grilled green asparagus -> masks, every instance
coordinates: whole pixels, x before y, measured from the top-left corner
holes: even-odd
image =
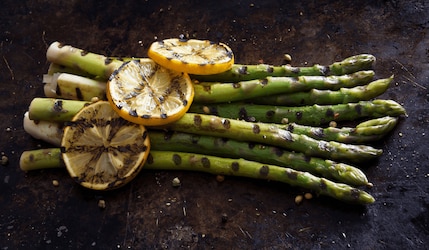
[[[236,64],[228,71],[218,74],[202,76],[203,75],[192,75],[191,77],[200,81],[210,82],[214,82],[218,81],[223,82],[235,82],[266,78],[269,76],[303,76],[301,75],[314,76],[341,75],[353,73],[358,71],[371,69],[376,60],[375,56],[368,54],[362,54],[348,57],[342,61],[334,63],[328,66],[324,66],[317,64],[310,67],[295,67],[288,65],[276,66],[264,64],[254,65],[244,65]]]
[[[353,87],[366,84],[370,82],[374,75],[374,71],[361,71],[350,74],[338,76],[310,76],[288,77],[269,77],[257,80],[244,81],[236,83],[204,82],[194,85],[195,93],[194,102],[199,103],[212,103],[231,102],[245,100],[253,98],[270,96],[270,95],[286,93],[294,93],[300,91],[308,91],[312,89],[326,89],[337,90],[343,87]]]
[[[330,126],[326,128],[309,126],[292,123],[287,124],[286,129],[293,133],[299,134],[306,135],[315,139],[321,139],[329,141],[334,141],[353,144],[362,143],[374,142],[380,139],[390,132],[396,125],[398,121],[398,117],[391,117],[387,116],[387,117],[378,118],[366,121],[357,125],[356,127],[343,127],[339,128]]]
[[[328,123],[332,121],[351,121],[363,118],[377,118],[385,116],[397,116],[406,115],[405,108],[393,100],[376,99],[371,101],[361,101],[356,103],[352,103],[331,105],[317,105],[298,107],[272,106],[270,105],[258,105],[242,103],[203,104],[192,104],[189,112],[205,114],[210,114],[231,119],[239,119],[247,121],[253,121],[273,123],[282,123],[293,122],[304,125],[316,126]]]
[[[166,128],[177,131],[186,132],[203,135],[209,135],[223,137],[243,141],[248,141],[277,146],[290,150],[304,153],[309,156],[313,156],[338,160],[343,160],[351,162],[360,162],[376,158],[382,153],[382,150],[363,145],[354,145],[341,143],[333,141],[317,140],[305,135],[301,135],[293,133],[274,124],[249,122],[241,120],[230,119],[209,115],[187,113],[177,121],[164,127],[152,127],[161,129]],[[43,101],[45,107],[41,110],[33,110],[32,107],[37,107],[40,98],[35,98],[29,108],[29,113],[30,119],[38,120],[59,121],[69,121],[73,117],[72,112],[66,112],[67,116],[59,116],[54,108],[50,108],[49,103],[55,107],[58,99],[45,98],[51,101]],[[62,103],[68,105],[68,100],[61,100]],[[80,108],[87,102],[80,102]],[[53,115],[49,113],[54,111]],[[63,120],[67,117],[69,120]],[[72,101],[75,103],[80,101]]]
[[[338,163],[331,160],[322,159],[315,157],[308,157],[301,153],[292,152],[276,147],[249,142],[244,142],[218,137],[199,135],[181,132],[169,131],[165,132],[154,130],[150,130],[151,146],[152,150],[187,152],[191,153],[210,154],[221,157],[242,158],[259,162],[287,167],[302,171],[307,171],[311,173],[352,185],[370,185],[364,173],[359,169],[350,165],[342,163]],[[58,147],[60,146],[63,133],[61,123],[50,121],[38,121],[37,123],[29,119],[27,114],[24,119],[24,128],[26,132],[35,138],[49,143]]]
[[[366,176],[361,170],[353,166],[344,163],[340,163],[315,157],[309,157],[301,153],[291,152],[278,147],[269,146],[250,142],[243,142],[219,137],[199,135],[181,132],[169,131],[165,132],[150,130],[151,145],[151,149],[159,151],[173,151],[213,155],[218,157],[241,158],[262,163],[288,167],[296,170],[309,172],[316,175],[320,175],[328,179],[336,180],[336,181],[356,186],[366,185],[370,186]]]
[[[171,130],[196,134],[223,137],[236,140],[254,142],[280,147],[290,150],[303,153],[308,156],[312,156],[357,163],[377,158],[382,153],[382,149],[376,149],[370,146],[348,144],[331,141],[317,140],[305,135],[301,135],[289,132],[287,129],[283,129],[278,126],[267,123],[260,123],[248,122],[241,120],[229,119],[216,116],[199,114],[187,113],[177,121],[164,127]]]
[[[354,88],[341,88],[338,90],[326,90],[312,89],[306,92],[301,92],[270,95],[263,98],[253,98],[248,101],[255,104],[285,106],[305,106],[317,104],[324,105],[343,104],[370,100],[384,93],[388,88],[394,77],[389,78],[376,80],[366,85],[353,87]]]
[[[147,161],[144,166],[144,169],[161,170],[176,170],[197,171],[204,172],[216,175],[227,175],[284,182],[290,185],[305,188],[313,191],[318,194],[328,196],[343,201],[358,204],[372,204],[375,200],[371,195],[364,191],[343,183],[338,183],[322,178],[317,177],[307,172],[298,171],[288,168],[280,167],[242,159],[234,159],[205,155],[200,154],[166,151],[159,151],[151,150],[150,154]],[[60,147],[29,151],[24,151],[21,156],[20,161],[20,168],[25,171],[34,170],[44,168],[58,168],[63,166]]]
[[[106,79],[108,79],[113,72],[120,67],[123,63],[122,61],[118,60],[111,59],[105,56],[85,51],[81,49],[73,47],[69,45],[64,45],[58,42],[54,42],[48,47],[46,55],[49,62],[61,65],[75,70],[82,71],[90,75],[97,76]]]
[[[242,159],[233,159],[204,155],[189,153],[185,153],[162,151],[151,151],[148,160],[144,166],[145,169],[181,170],[200,171],[218,175],[227,175],[269,180],[283,182],[293,186],[305,188],[313,191],[321,195],[325,195],[340,200],[347,202],[361,204],[369,204],[374,202],[375,200],[371,195],[364,191],[342,183],[336,183],[326,179],[317,177],[307,172],[297,171],[289,168],[285,168]]]
[[[272,99],[271,95],[276,95],[282,93],[294,93],[298,91],[308,91],[312,89],[324,89],[337,90],[343,87],[352,87],[366,84],[371,81],[374,75],[374,71],[360,71],[348,75],[336,76],[311,76],[289,77],[269,77],[265,79],[259,80],[244,81],[239,83],[202,83],[194,85],[195,93],[194,102],[207,103],[215,103],[247,100],[258,97],[262,97]],[[46,96],[50,97],[89,101],[94,97],[105,100],[106,82],[68,73],[44,74],[44,91]],[[365,92],[371,93],[376,90],[372,87]],[[354,93],[355,97],[359,93]]]

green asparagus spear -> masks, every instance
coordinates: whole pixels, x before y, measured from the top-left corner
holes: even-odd
[[[257,162],[240,159],[233,159],[204,155],[189,153],[185,153],[162,151],[151,151],[148,160],[144,166],[145,169],[166,170],[184,170],[205,172],[216,175],[227,175],[269,180],[283,182],[293,186],[305,188],[313,191],[321,195],[325,195],[346,202],[361,204],[372,204],[375,200],[371,195],[364,191],[350,186],[346,184],[336,183],[326,179],[317,177],[307,172],[298,171],[288,168],[279,167],[274,165],[268,165]]]
[[[312,138],[317,139],[321,139],[329,141],[334,141],[353,144],[360,143],[364,143],[377,141],[383,137],[387,134],[396,126],[398,119],[397,117],[383,117],[379,118],[370,120],[363,123],[365,125],[358,124],[355,128],[351,127],[341,127],[343,128],[329,127],[325,128],[319,127],[314,127],[293,123],[287,124],[287,130],[294,133],[299,134],[306,135]]]
[[[99,99],[106,99],[106,82],[92,79],[72,74],[66,73],[55,73],[51,75],[47,74],[43,75],[44,88],[45,96],[50,97],[57,98],[59,97],[67,99],[78,100],[84,100],[88,101],[95,97]]]
[[[24,114],[23,124],[24,130],[30,135],[35,138],[49,143],[56,146],[60,146],[61,141],[63,134],[63,124],[59,122],[41,120],[39,121],[31,120],[29,117],[29,111]]]
[[[64,167],[64,164],[62,160],[60,148],[47,148],[45,149],[39,149],[35,150],[23,151],[20,157],[19,165],[21,170],[26,171],[37,170],[49,168],[57,168]]]
[[[328,123],[331,121],[351,121],[363,118],[377,118],[385,116],[394,116],[407,115],[404,107],[392,100],[377,99],[370,101],[361,101],[356,103],[352,103],[331,105],[317,105],[298,107],[272,106],[268,105],[257,105],[241,103],[207,104],[192,104],[189,112],[198,113],[211,114],[232,119],[240,119],[248,121],[255,121],[273,123],[282,123],[293,122],[304,125],[316,126]]]
[[[204,172],[216,175],[227,175],[245,177],[256,179],[263,179],[282,182],[286,183],[292,186],[302,187],[313,191],[321,195],[325,195],[343,201],[358,204],[372,204],[375,200],[371,195],[364,191],[342,183],[336,183],[326,179],[317,177],[306,172],[302,172],[291,169],[240,159],[232,159],[189,153],[151,150],[150,154],[147,161],[144,166],[144,169],[159,170],[175,170],[198,171]],[[20,168],[25,171],[47,168],[59,168],[63,166],[60,148],[51,148],[49,149],[35,150],[23,152],[20,159]]]
[[[265,123],[256,123],[225,118],[209,115],[187,113],[177,121],[168,125],[165,127],[176,131],[207,135],[218,136],[243,141],[249,141],[276,146],[295,151],[304,153],[309,156],[314,156],[336,160],[344,160],[354,162],[360,162],[378,157],[383,151],[364,145],[352,145],[330,141],[316,140],[305,135],[294,134],[276,125]],[[66,121],[71,120],[73,116],[71,111],[67,112],[65,116],[58,116],[58,112],[52,107],[56,107],[57,99],[54,103],[51,98],[43,98],[49,100],[44,102],[44,109],[38,110],[32,110],[32,107],[37,105],[30,105],[29,114],[31,120]],[[68,105],[72,105],[80,101],[61,100],[63,106]],[[77,106],[81,108],[86,103],[81,101]],[[37,102],[38,97],[32,103]],[[155,128],[166,128],[164,127],[152,127]]]
[[[342,87],[351,87],[368,83],[374,77],[374,71],[360,71],[347,75],[322,77],[324,76],[303,76],[295,78],[293,77],[271,77],[261,80],[246,81],[239,83],[232,83],[228,84],[222,83],[205,83],[195,84],[195,93],[194,102],[210,103],[238,101],[245,100],[257,97],[272,98],[266,95],[272,95],[280,93],[290,93],[300,91],[307,91],[313,88],[337,90]],[[93,97],[97,97],[100,99],[105,99],[106,82],[72,74],[55,72],[51,74],[44,74],[44,85],[45,96],[50,97],[89,101]]]
[[[341,88],[337,91],[327,90],[311,89],[310,91],[293,93],[279,94],[267,96],[263,98],[256,98],[249,100],[251,102],[255,104],[268,105],[291,106],[302,106],[318,104],[323,105],[341,104],[350,103],[361,101],[366,101],[374,98],[385,92],[393,79],[393,77],[376,80],[367,85],[350,88]]]
[[[155,130],[150,130],[151,150],[187,152],[192,153],[209,154],[221,157],[242,158],[259,162],[287,167],[302,171],[306,171],[330,179],[334,179],[350,185],[370,185],[365,175],[361,170],[350,165],[345,164],[313,157],[308,157],[301,153],[296,153],[287,151],[280,148],[255,143],[241,142],[224,138],[210,136],[206,136],[180,132],[163,132]],[[24,119],[24,129],[33,137],[50,143],[55,146],[59,147],[61,142],[63,132],[60,128],[60,123],[56,122],[42,121],[35,123],[28,119]]]
[[[336,76],[310,76],[288,77],[267,77],[263,79],[244,81],[236,83],[222,83],[218,82],[214,83],[210,82],[204,82],[194,85],[195,93],[194,102],[207,103],[214,103],[240,101],[258,97],[263,97],[276,94],[288,93],[292,93],[300,91],[308,91],[312,89],[326,89],[337,90],[343,87],[353,87],[366,84],[370,82],[374,75],[374,71],[361,71],[346,75]]]
[[[71,121],[74,115],[85,106],[89,104],[89,102],[82,101],[61,99],[49,98],[34,98],[30,104],[29,109],[29,119],[37,121],[41,120],[48,121]]]
[[[66,73],[79,76],[88,78],[93,79],[97,77],[95,76],[90,74],[75,67],[76,68],[72,68],[68,67],[58,64],[54,63],[50,63],[47,73],[48,75],[52,75],[56,73]]]
[[[341,75],[353,73],[358,71],[371,69],[376,59],[373,55],[367,54],[360,54],[347,58],[340,62],[336,62],[328,66],[323,66],[316,64],[311,67],[294,67],[289,65],[275,66],[265,64],[253,65],[244,65],[236,64],[228,71],[218,74],[204,76],[200,75],[192,75],[191,78],[201,81],[208,82],[235,82],[259,79],[265,78],[269,76],[304,76],[302,75],[313,76]]]
[[[150,130],[151,150],[164,151],[172,151],[192,153],[205,154],[221,157],[234,158],[241,158],[266,164],[277,165],[283,167],[288,167],[300,171],[305,171],[344,183],[357,186],[364,185],[371,185],[368,181],[364,173],[359,169],[350,165],[336,162],[315,157],[308,157],[301,153],[297,153],[284,150],[278,147],[268,146],[256,143],[242,142],[225,138],[170,131],[164,132]]]
[[[348,162],[362,162],[368,160],[374,159],[382,153],[382,149],[376,149],[372,147],[363,145],[355,145],[347,144],[331,141],[317,140],[304,135],[292,133],[285,129],[281,129],[279,126],[267,123],[258,123],[248,122],[241,120],[230,119],[209,115],[187,113],[177,121],[164,127],[176,131],[205,135],[217,136],[242,141],[255,142],[275,146],[294,151],[303,153],[309,156],[320,157],[335,160],[342,160]]]
[[[64,45],[58,42],[53,42],[48,48],[46,53],[48,61],[57,64],[70,68],[85,72],[91,75],[101,77],[107,80],[113,72],[115,70],[120,67],[123,63],[122,61],[110,59],[102,55],[97,54],[85,51],[81,49],[76,48],[69,45]]]

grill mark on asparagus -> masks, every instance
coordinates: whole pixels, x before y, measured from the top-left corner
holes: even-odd
[[[173,161],[175,165],[180,165],[182,162],[181,156],[178,154],[173,154],[172,158],[172,162]]]
[[[264,177],[267,177],[269,173],[269,167],[267,165],[263,165],[259,170],[260,175]]]
[[[231,163],[231,169],[236,172],[239,171],[239,163],[235,161]]]
[[[206,157],[202,157],[201,159],[201,163],[204,168],[210,168],[211,162],[210,164],[210,160]]]

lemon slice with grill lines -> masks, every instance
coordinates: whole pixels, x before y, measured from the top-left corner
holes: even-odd
[[[187,39],[181,38],[172,38],[152,43],[148,51],[148,56],[157,63],[167,68],[182,72],[186,72],[190,74],[205,75],[221,73],[230,69],[234,63],[234,56],[232,50],[226,45],[222,43],[215,43],[208,40]]]
[[[140,59],[130,61],[125,63],[112,74],[108,82],[106,91],[107,97],[113,108],[120,116],[129,121],[148,126],[155,126],[164,125],[175,121],[182,117],[188,110],[193,100],[194,94],[194,88],[189,76],[187,73],[171,70],[161,66],[150,59]]]
[[[140,171],[149,154],[150,144],[148,134],[144,126],[129,122],[120,117],[112,108],[109,102],[105,101],[100,101],[82,108],[74,117],[70,123],[65,127],[61,145],[62,156],[67,169],[71,177],[84,187],[96,190],[106,190],[118,188],[130,182]]]

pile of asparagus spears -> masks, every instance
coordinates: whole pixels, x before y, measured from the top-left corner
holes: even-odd
[[[195,90],[195,98],[190,110],[180,120],[166,126],[148,128],[151,142],[151,153],[143,168],[161,170],[182,170],[201,171],[219,175],[229,175],[278,181],[306,189],[317,195],[325,195],[347,202],[361,204],[371,204],[376,200],[364,190],[373,186],[359,167],[382,155],[382,150],[370,145],[390,133],[395,127],[400,116],[406,115],[405,109],[395,101],[377,98],[387,90],[394,78],[375,79],[373,68],[375,57],[369,54],[360,54],[326,66],[316,64],[308,67],[294,67],[289,64],[276,66],[266,64],[250,65],[235,64],[230,70],[220,74],[204,76],[192,74]],[[60,146],[63,126],[85,105],[95,100],[105,99],[105,85],[110,75],[125,61],[133,59],[107,57],[55,42],[47,49],[47,58],[51,65],[43,80],[46,97],[37,97],[33,99],[24,118],[24,128],[32,136],[52,144],[52,148],[24,151],[20,160],[21,169],[27,170],[62,166]]]

